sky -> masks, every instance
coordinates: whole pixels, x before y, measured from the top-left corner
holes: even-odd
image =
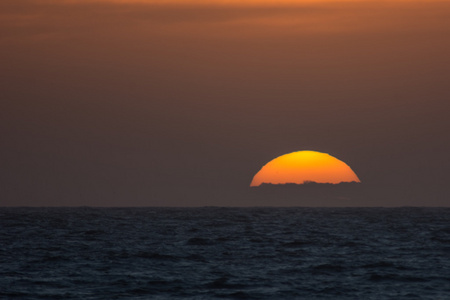
[[[248,197],[253,176],[269,161],[283,154],[303,150],[313,150],[327,153],[347,163],[365,185],[381,192],[369,202],[360,199],[354,206],[449,206],[450,94],[450,1],[297,0],[205,1],[122,0],[80,1],[58,0],[1,0],[0,5],[0,102],[1,206],[259,206],[258,197]],[[263,205],[303,206],[300,199]],[[325,206],[346,205],[333,201],[321,203]]]

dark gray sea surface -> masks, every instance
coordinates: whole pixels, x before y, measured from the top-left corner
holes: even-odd
[[[0,298],[5,299],[450,299],[450,208],[223,208],[207,207],[203,208],[0,208]]]

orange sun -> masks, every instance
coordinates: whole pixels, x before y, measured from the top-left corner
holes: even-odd
[[[285,184],[287,183],[302,184],[306,182],[327,183],[337,184],[343,182],[360,182],[358,177],[348,165],[342,161],[328,154],[314,151],[299,151],[280,156],[272,160],[262,167],[262,168],[254,177],[250,186],[258,186],[263,183],[274,184]]]

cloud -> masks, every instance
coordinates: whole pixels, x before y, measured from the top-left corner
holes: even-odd
[[[114,35],[129,34],[136,30],[141,33],[150,33],[158,35],[162,30],[166,33],[173,31],[178,32],[183,29],[197,27],[197,31],[203,31],[208,26],[223,26],[235,22],[241,22],[245,23],[276,18],[285,19],[299,16],[299,14],[309,15],[318,9],[306,6],[293,8],[284,6],[270,7],[252,7],[232,5],[221,6],[197,4],[163,5],[156,5],[152,2],[147,3],[122,3],[105,1],[91,2],[76,2],[66,1],[60,2],[32,0],[24,0],[19,5],[13,1],[3,1],[0,5],[1,40],[18,41],[28,38],[70,38],[75,35],[110,34]]]
[[[450,4],[436,1],[431,1],[426,3],[411,1],[294,1],[247,1],[243,5],[241,1],[227,0],[208,1],[152,0],[129,1],[119,0],[73,1],[26,0],[19,1],[4,0],[0,4],[0,30],[1,40],[9,42],[34,41],[57,39],[70,39],[75,37],[104,36],[111,38],[119,36],[124,38],[136,36],[157,36],[177,35],[181,36],[234,37],[278,35],[292,35],[317,33],[334,34],[332,33],[378,32],[421,31],[436,28],[450,28],[450,22],[445,11],[450,11]]]

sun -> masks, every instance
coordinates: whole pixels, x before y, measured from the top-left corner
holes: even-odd
[[[298,151],[277,157],[269,162],[254,176],[250,186],[254,187],[259,186],[264,183],[273,184],[288,184],[286,183],[302,184],[306,182],[326,183],[337,184],[343,182],[360,182],[360,180],[351,168],[344,162],[328,154],[315,151]]]

